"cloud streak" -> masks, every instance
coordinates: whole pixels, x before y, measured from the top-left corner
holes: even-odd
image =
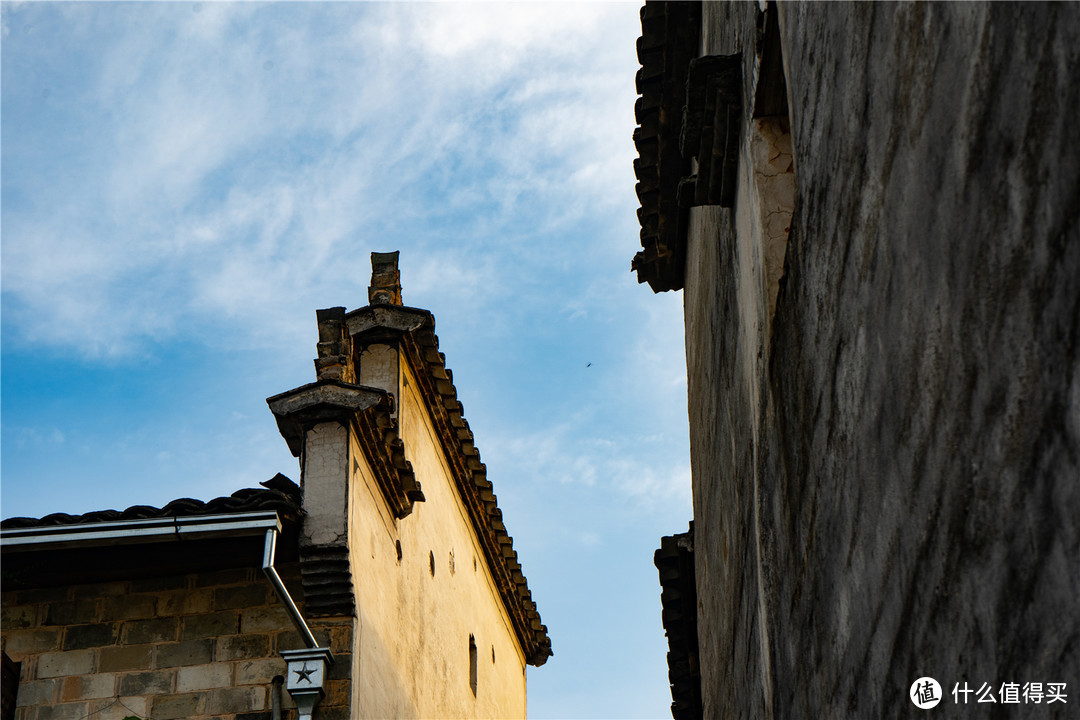
[[[549,253],[535,252],[536,232],[519,232],[526,223],[557,232],[610,201],[615,176],[627,188],[629,137],[612,136],[613,120],[629,113],[627,54],[609,51],[596,29],[613,18],[610,6],[469,5],[343,5],[328,18],[303,8],[210,3],[196,13],[175,5],[133,5],[122,23],[101,7],[23,8],[13,14],[63,12],[72,41],[105,24],[86,93],[75,99],[89,109],[66,108],[77,122],[95,123],[104,146],[83,151],[73,173],[57,187],[67,199],[47,214],[6,206],[4,285],[20,335],[30,342],[72,346],[89,355],[120,355],[163,333],[181,332],[183,315],[230,317],[251,328],[255,315],[304,304],[339,262],[362,274],[364,260],[355,243],[412,245],[443,265],[467,251],[486,253],[494,236],[502,243],[495,264],[520,256],[542,264]],[[439,249],[440,226],[453,217],[472,214],[483,232],[458,234],[450,254]],[[165,269],[188,279],[155,298],[149,283]],[[144,295],[139,311],[156,317],[150,325],[126,309],[131,292]],[[469,290],[426,283],[425,295]],[[42,326],[41,318],[58,315],[60,331]],[[505,293],[489,283],[486,297],[497,302]],[[21,171],[18,183],[49,182]],[[144,32],[122,32],[129,22],[139,22]],[[296,22],[280,22],[279,11],[295,16]]]

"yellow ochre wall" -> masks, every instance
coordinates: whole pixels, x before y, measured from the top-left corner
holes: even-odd
[[[400,520],[393,519],[355,438],[350,438],[349,531],[353,579],[357,596],[358,631],[354,640],[354,718],[501,718],[526,716],[526,685],[524,657],[450,473],[440,445],[410,369],[402,361],[398,387],[398,421],[406,453],[427,500],[415,504],[412,514]],[[470,682],[470,634],[476,641],[477,689],[474,697]]]

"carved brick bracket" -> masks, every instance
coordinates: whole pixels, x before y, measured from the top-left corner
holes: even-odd
[[[388,410],[393,406],[393,397],[379,390],[356,385],[337,380],[321,380],[266,399],[275,418],[281,434],[286,441],[293,455],[299,457],[302,451],[304,436],[307,430],[319,423],[334,421],[348,423],[357,413],[379,405]]]
[[[345,328],[345,307],[340,307],[316,310],[319,338],[317,345],[317,357],[315,361],[317,380],[336,380],[354,384],[357,380],[355,365],[352,360],[353,355],[350,337]]]
[[[397,421],[391,416],[395,403],[393,395],[379,389],[332,380],[321,380],[269,398],[267,402],[277,421],[279,430],[294,456],[301,456],[306,431],[323,422],[337,422],[352,429],[370,461],[378,483],[395,517],[402,518],[411,513],[415,502],[424,501],[424,496],[409,461],[405,458],[403,444],[398,435]]]
[[[686,104],[683,111],[683,122],[680,138],[680,149],[683,156],[697,158],[698,173],[681,179],[678,189],[678,205],[683,208],[706,205],[733,207],[738,174],[738,158],[742,119],[742,60],[741,53],[727,56],[707,56],[691,60],[686,83]]]

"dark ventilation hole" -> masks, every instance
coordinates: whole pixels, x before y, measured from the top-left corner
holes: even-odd
[[[495,652],[494,647],[492,644],[491,649],[492,664],[495,664]]]
[[[434,577],[435,575],[435,562],[433,552],[429,552],[429,564],[431,576]]]
[[[474,572],[478,570],[477,558],[474,556],[473,560]]]
[[[400,540],[395,541],[397,562],[400,564],[403,556]]]
[[[474,636],[470,633],[469,640],[470,672],[470,687],[474,698],[477,694],[478,658],[477,648]]]

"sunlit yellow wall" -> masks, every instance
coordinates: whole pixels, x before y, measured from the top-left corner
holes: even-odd
[[[525,717],[526,707],[525,660],[449,472],[429,417],[418,394],[415,380],[403,362],[398,395],[399,421],[405,451],[426,496],[405,519],[396,520],[391,516],[355,438],[350,443],[349,533],[359,621],[355,644],[354,717],[434,718]],[[477,690],[474,697],[470,682],[470,634],[475,638],[477,661]]]

